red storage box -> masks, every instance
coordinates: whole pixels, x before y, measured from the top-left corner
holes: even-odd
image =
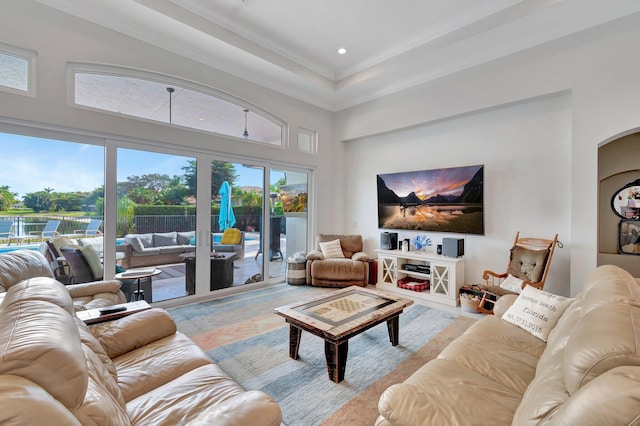
[[[429,279],[422,279],[408,276],[403,278],[402,278],[397,281],[397,287],[418,292],[422,292],[429,289]]]

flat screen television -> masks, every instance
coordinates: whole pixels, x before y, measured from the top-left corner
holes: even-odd
[[[377,175],[378,223],[380,229],[388,229],[443,232],[466,234],[484,234],[483,199],[483,165],[383,174]]]

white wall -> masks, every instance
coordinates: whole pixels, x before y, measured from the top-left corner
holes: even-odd
[[[438,121],[499,106],[518,102],[556,93],[569,93],[570,114],[565,114],[567,125],[571,126],[569,138],[561,141],[563,152],[570,152],[565,162],[557,163],[553,155],[546,155],[527,165],[538,169],[537,175],[561,173],[569,177],[570,187],[565,186],[566,180],[549,184],[547,188],[552,200],[564,199],[571,206],[558,212],[562,217],[549,218],[546,212],[538,211],[535,221],[560,230],[560,238],[567,243],[563,252],[570,255],[570,293],[575,294],[581,289],[584,278],[597,264],[597,149],[599,144],[640,126],[640,42],[640,13],[590,30],[507,57],[343,111],[336,114],[334,143],[351,156],[353,140],[372,135],[384,135],[387,145],[379,143],[359,152],[368,154],[366,161],[378,162],[380,158],[395,158],[415,141],[406,138],[408,129],[419,128],[424,134],[409,132],[426,144],[434,140],[448,140],[448,130],[440,134]],[[373,190],[374,184],[369,178],[360,186],[350,185],[344,196],[348,231],[355,231],[355,217],[359,223],[357,231],[365,231],[364,226],[375,226],[375,211],[362,212],[363,216],[354,216],[348,207],[351,199]],[[511,123],[487,122],[485,130],[505,143]],[[471,163],[480,163],[484,156],[486,140],[467,151],[457,153]],[[492,241],[499,240],[503,246],[508,244],[506,237],[497,237],[489,227],[485,239],[478,251],[493,250]],[[501,205],[492,205],[497,187],[487,183],[487,211],[496,211]],[[505,195],[514,202],[520,198],[519,188],[510,187]],[[533,125],[525,130],[540,135],[542,130]],[[504,169],[503,179],[519,178]],[[495,156],[508,147],[502,145]],[[365,142],[357,142],[356,151]],[[475,253],[470,242],[469,254]],[[436,146],[430,150],[441,154]],[[435,127],[422,126],[433,122]],[[468,272],[475,274],[474,265]],[[495,150],[495,145],[489,145],[489,149]],[[366,229],[368,235],[372,235],[371,229]]]
[[[346,210],[351,221],[348,225],[350,231],[364,235],[366,252],[374,254],[379,245],[379,231],[377,227],[377,207],[376,174],[484,164],[485,216],[485,235],[456,235],[441,233],[426,233],[438,245],[444,237],[465,238],[466,283],[480,283],[483,270],[488,269],[498,272],[505,272],[511,245],[516,232],[520,231],[522,236],[551,238],[557,232],[567,248],[557,250],[545,288],[560,294],[569,295],[570,209],[570,168],[564,167],[570,160],[571,121],[570,96],[565,94],[497,108],[377,136],[350,141],[345,146],[347,195]],[[416,232],[399,231],[399,238],[411,238]]]

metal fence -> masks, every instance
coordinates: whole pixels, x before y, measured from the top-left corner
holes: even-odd
[[[134,217],[134,230],[131,232],[140,233],[186,231],[194,230],[196,228],[195,223],[196,220],[195,215],[139,215]],[[236,222],[234,226],[242,231],[251,228],[257,232],[261,230],[262,216],[246,215],[235,215]],[[211,228],[212,232],[221,232],[218,221],[220,215],[211,215]],[[280,225],[280,233],[286,233],[285,222],[281,216]]]
[[[57,231],[61,234],[71,235],[77,230],[84,230],[91,219],[104,219],[100,216],[82,217],[75,217],[52,215],[45,216],[3,216],[3,220],[12,220],[14,224],[13,233],[19,236],[42,231],[48,220],[61,220]],[[141,233],[183,231],[190,231],[196,229],[196,215],[140,215],[134,217],[132,233]],[[257,232],[261,231],[262,216],[246,215],[237,215],[235,227],[242,230],[252,229]],[[212,232],[220,232],[218,221],[219,215],[211,215],[211,226]],[[284,217],[280,219],[280,232],[286,234]],[[123,237],[123,234],[116,237]]]
[[[13,228],[13,233],[18,236],[24,236],[33,233],[37,233],[42,232],[48,220],[59,220],[60,224],[57,230],[60,234],[73,234],[75,230],[85,230],[91,219],[103,219],[96,216],[88,217],[75,217],[51,215],[45,216],[2,216],[2,220],[12,220],[14,225]]]

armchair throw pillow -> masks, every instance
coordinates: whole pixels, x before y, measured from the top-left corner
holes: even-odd
[[[566,309],[574,300],[573,298],[568,298],[552,294],[534,287],[527,285],[515,301],[503,315],[502,319],[530,333],[534,336],[546,342],[549,334]]]
[[[319,245],[323,254],[324,258],[343,258],[345,257],[342,250],[339,239],[327,242],[320,242]]]
[[[241,232],[239,229],[235,228],[227,228],[223,233],[221,240],[221,244],[235,245],[240,243],[241,237]]]
[[[509,274],[505,280],[499,286],[504,289],[513,293],[520,294],[522,291],[522,286],[523,280],[515,277]]]

